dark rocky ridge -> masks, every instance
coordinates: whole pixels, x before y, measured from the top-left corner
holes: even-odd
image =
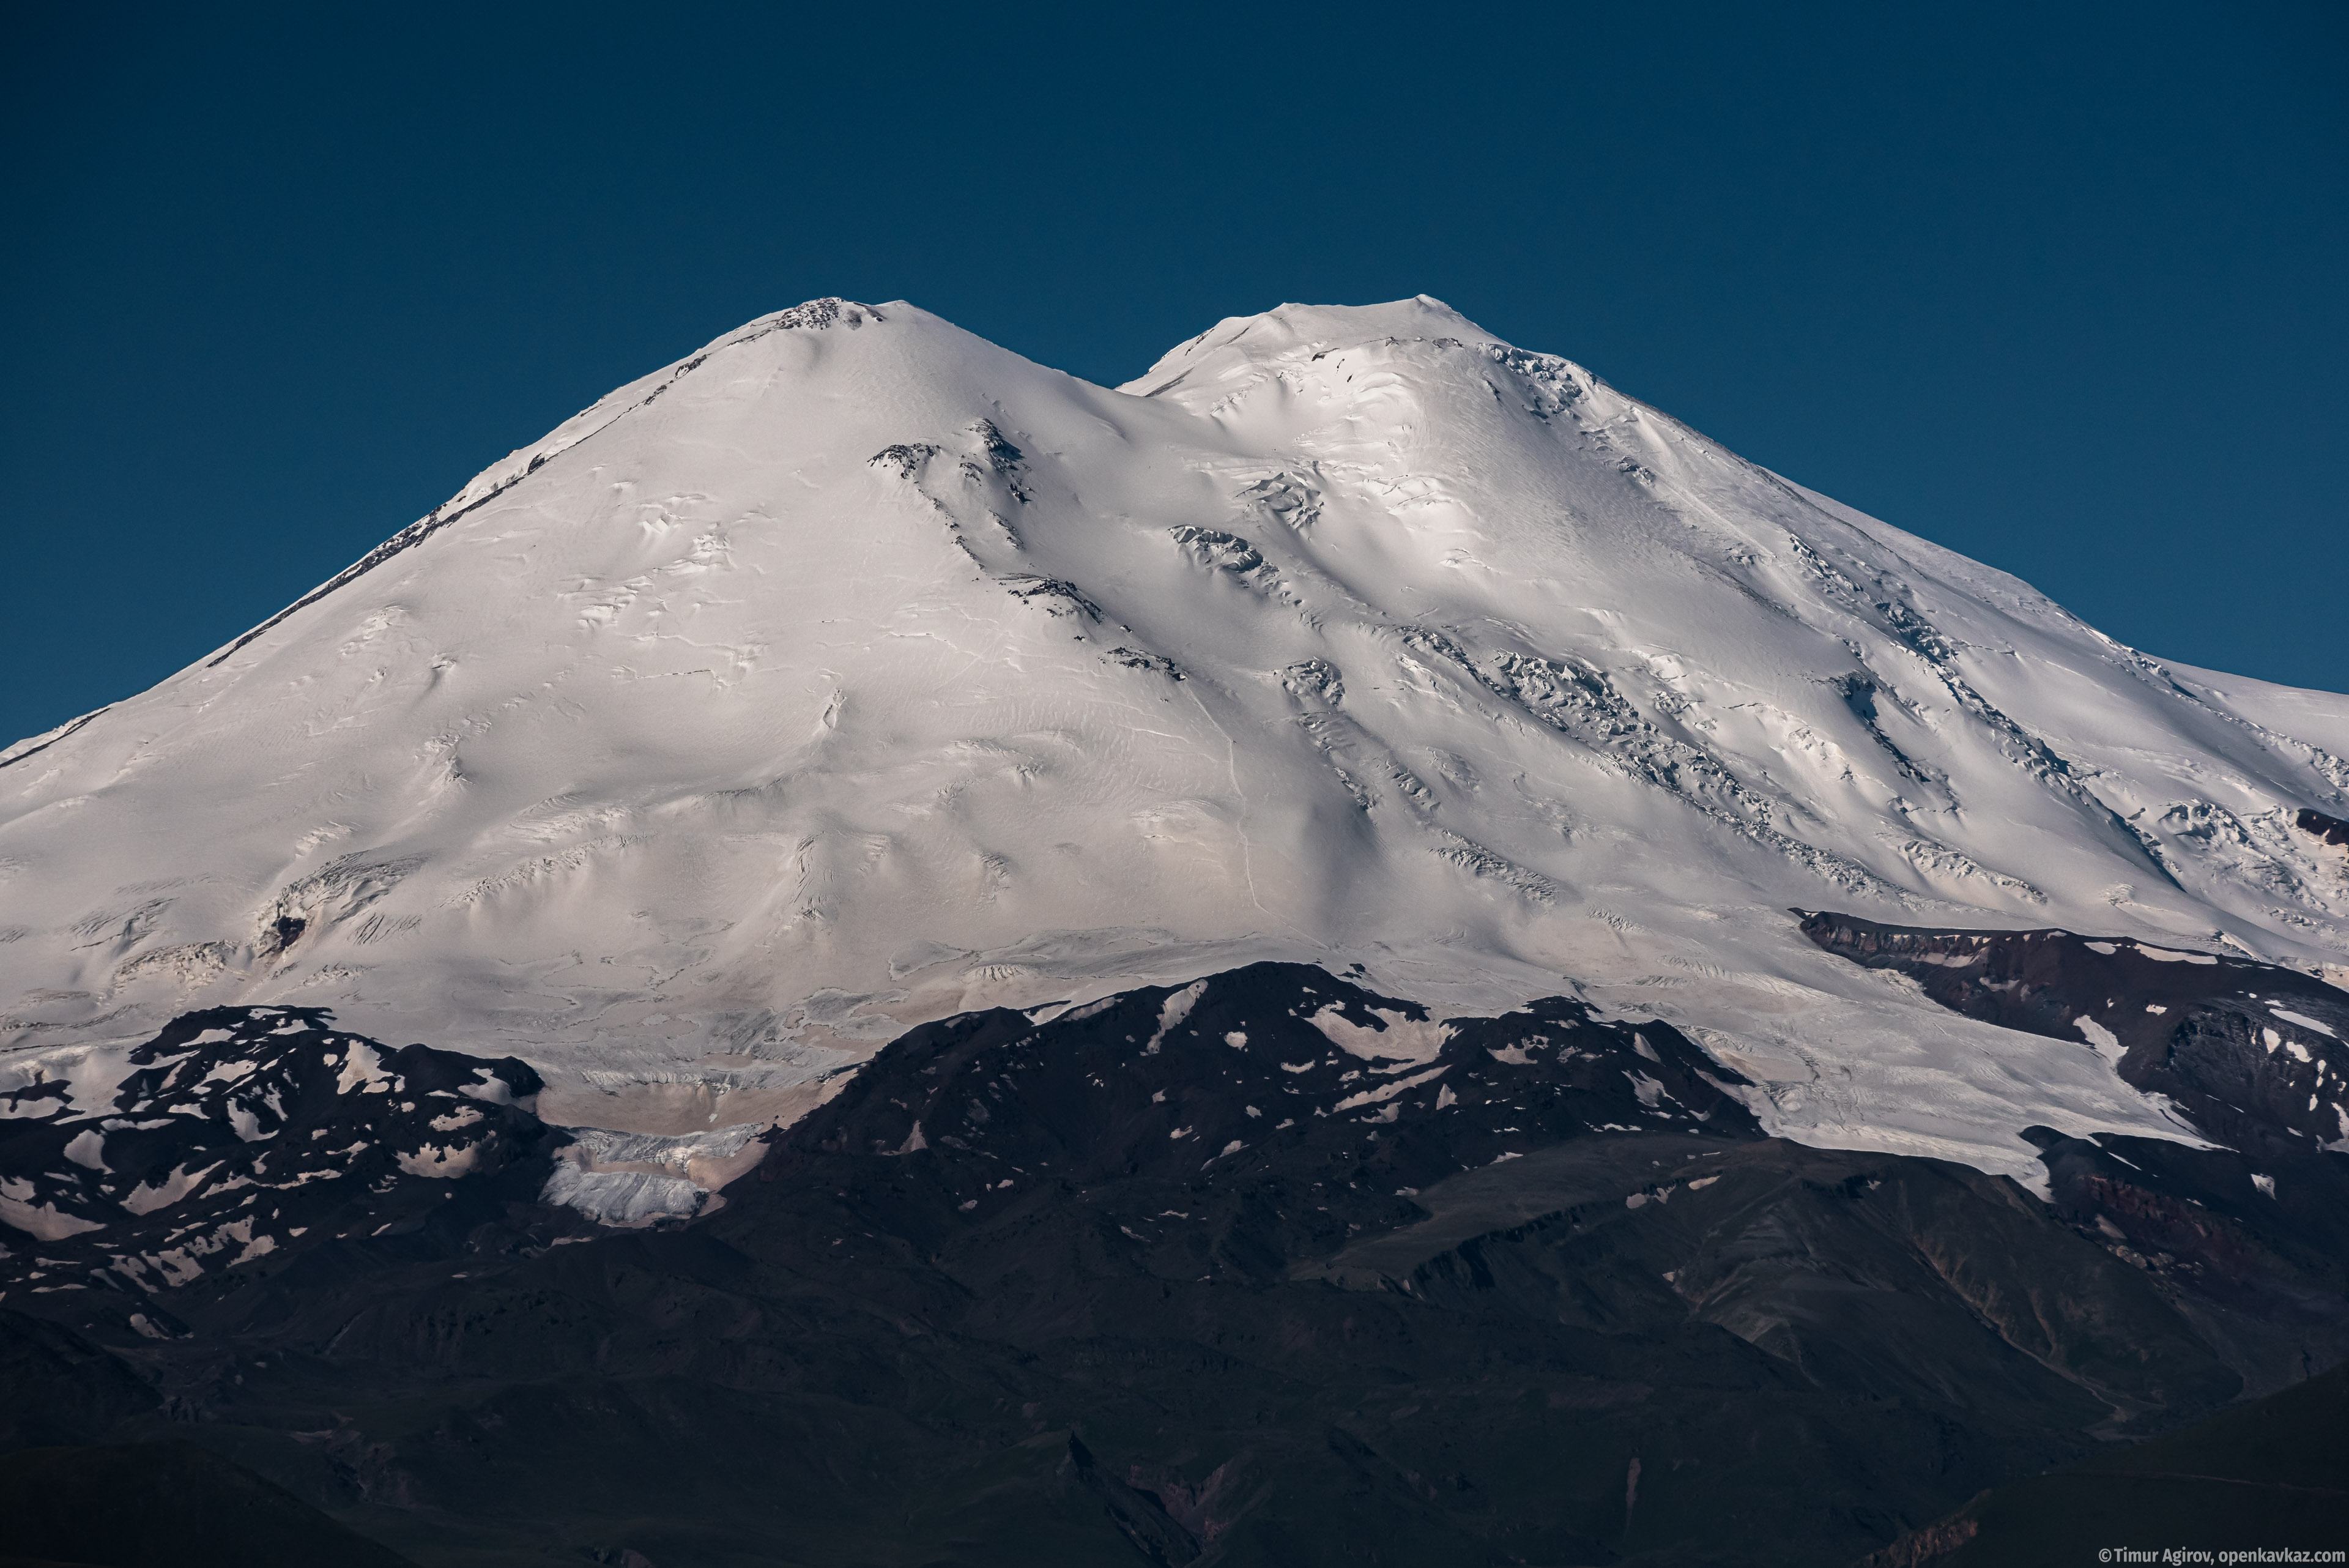
[[[647,1560],[655,1564],[1827,1563],[1854,1560],[1997,1486],[2217,1409],[2257,1382],[2285,1330],[2245,1351],[2251,1329],[2306,1303],[2251,1293],[2225,1316],[2150,1261],[2005,1180],[1935,1160],[1807,1148],[1761,1137],[1727,1075],[1667,1025],[1602,1018],[1567,998],[1436,1030],[1424,1011],[1310,968],[1267,964],[1059,1012],[984,1012],[924,1026],[885,1048],[832,1101],[784,1133],[718,1211],[677,1229],[605,1232],[496,1191],[530,1167],[447,1183],[478,1220],[377,1237],[357,1228],[147,1295],[109,1278],[0,1308],[0,1368],[12,1407],[42,1412],[10,1447],[190,1438],[423,1564]],[[2294,1230],[2311,1210],[2349,1211],[2339,1189],[2274,1206],[2260,1246],[2331,1247]],[[2109,1179],[2111,1148],[2049,1148],[2058,1194]],[[168,1314],[175,1336],[153,1341],[127,1325],[129,1311]]]
[[[839,1096],[781,1135],[767,1177],[821,1153],[903,1156],[932,1147],[959,1155],[937,1168],[956,1173],[956,1194],[985,1213],[1002,1208],[1019,1176],[1089,1183],[1121,1177],[1242,1187],[1274,1170],[1328,1168],[1369,1196],[1404,1196],[1457,1173],[1588,1133],[1671,1130],[1758,1137],[1758,1125],[1725,1085],[1745,1084],[1665,1023],[1601,1023],[1581,1002],[1551,997],[1498,1019],[1455,1020],[1433,1050],[1418,1046],[1435,1033],[1423,1006],[1368,992],[1305,965],[1257,964],[1183,988],[1146,988],[1104,999],[1040,1024],[1028,1013],[999,1009],[919,1026],[889,1047],[889,1071],[861,1073]]]
[[[331,1239],[461,1231],[512,1203],[534,1201],[563,1139],[527,1109],[541,1080],[519,1059],[487,1061],[414,1044],[396,1050],[335,1027],[325,1011],[295,1008],[220,1008],[184,1015],[129,1054],[130,1072],[113,1086],[50,1077],[0,1095],[0,1204],[10,1230],[0,1231],[0,1301],[86,1290],[135,1299],[273,1259],[272,1268]],[[168,1332],[168,1312],[141,1318],[156,1333]]]
[[[2095,1049],[2094,1035],[2126,1083],[2163,1096],[2218,1147],[2108,1135],[2074,1138],[2048,1127],[2023,1129],[2047,1166],[2054,1212],[2159,1282],[2255,1394],[2275,1389],[2349,1357],[2349,1116],[2343,1084],[2349,1066],[2349,994],[2298,971],[2231,957],[2147,948],[2128,939],[2098,940],[2064,931],[1943,931],[1888,927],[1840,914],[1807,915],[1803,929],[1824,948],[1861,964],[1909,975],[1935,1002],[1972,1017]]]
[[[2349,1143],[2349,993],[2302,972],[2240,958],[2154,948],[2127,938],[2093,939],[2061,930],[1940,930],[1887,926],[1842,914],[1805,914],[1802,930],[1822,948],[1868,968],[1893,970],[1915,979],[1931,1000],[1969,1017],[2091,1048],[2106,1042],[2124,1081],[2143,1091],[2166,1095],[2199,1131],[2259,1158]]]
[[[2253,1161],[2234,1150],[2108,1135],[2082,1139],[2038,1127],[2024,1132],[2042,1150],[2054,1214],[2155,1281],[2199,1338],[2244,1379],[2246,1394],[2266,1394],[2349,1358],[2349,1159],[2336,1153],[2292,1155]]]
[[[2295,826],[2302,831],[2307,833],[2327,846],[2349,850],[2349,821],[2344,821],[2309,808],[2302,808],[2295,815]]]

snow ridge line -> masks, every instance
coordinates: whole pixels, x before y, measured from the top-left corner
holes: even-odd
[[[554,459],[610,429],[627,415],[652,404],[686,375],[701,367],[716,352],[749,343],[777,330],[821,329],[843,320],[852,327],[860,326],[864,315],[877,322],[885,319],[871,307],[828,296],[789,308],[766,324],[680,362],[663,381],[639,401],[616,411],[610,418],[564,444],[535,452],[523,468],[502,480],[475,500],[443,515],[448,502],[406,527],[330,579],[245,633],[204,665],[213,669],[301,610],[323,599],[493,500]]]

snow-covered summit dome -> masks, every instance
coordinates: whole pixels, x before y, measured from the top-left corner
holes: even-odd
[[[1195,398],[1203,384],[1230,377],[1246,368],[1263,367],[1314,354],[1392,340],[1411,342],[1440,338],[1480,346],[1501,342],[1476,324],[1432,296],[1421,295],[1407,300],[1358,306],[1286,304],[1255,316],[1230,317],[1166,354],[1148,371],[1118,389],[1148,397],[1185,389]]]

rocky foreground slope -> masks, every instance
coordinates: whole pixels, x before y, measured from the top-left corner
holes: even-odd
[[[1851,1562],[1949,1516],[1981,1491],[2099,1455],[2282,1386],[2349,1355],[2349,1184],[2341,1158],[2277,1124],[2261,1153],[2032,1127],[2054,1201],[1958,1163],[1806,1147],[1766,1136],[1743,1102],[1754,1092],[1671,1027],[1558,997],[1494,1017],[1444,1020],[1313,967],[1263,964],[1069,1008],[979,1011],[919,1027],[887,1046],[695,1219],[613,1229],[552,1201],[563,1137],[503,1104],[491,1158],[460,1171],[402,1157],[305,1183],[318,1221],[273,1249],[176,1281],[126,1263],[177,1210],[216,1235],[226,1201],[253,1215],[279,1201],[197,1186],[144,1216],[70,1236],[70,1254],[12,1245],[0,1314],[15,1446],[188,1438],[417,1563],[1754,1563]],[[512,1071],[272,1016],[180,1026],[151,1054],[194,1069],[201,1034],[244,1054],[285,1024],[405,1080],[262,1133],[253,1149],[370,1113],[395,1148],[439,1082],[478,1085]],[[96,1215],[111,1174],[85,1168],[57,1211]],[[69,1129],[39,1126],[0,1150],[15,1173]]]

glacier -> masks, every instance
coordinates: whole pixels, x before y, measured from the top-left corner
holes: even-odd
[[[1293,306],[1223,322],[1115,389],[1042,368],[908,304],[818,300],[763,317],[596,402],[270,620],[148,691],[0,752],[0,1077],[105,1082],[129,1044],[206,1006],[323,1006],[347,1029],[529,1063],[549,1121],[665,1139],[794,1119],[905,1029],[972,1008],[1068,1005],[1261,960],[1313,963],[1452,1013],[1570,992],[1605,1016],[1663,1018],[1752,1083],[1747,1102],[1770,1133],[1820,1146],[1939,1157],[2043,1184],[2024,1125],[2191,1139],[2195,1134],[2095,1050],[1956,1016],[1899,972],[1855,967],[1803,938],[1803,911],[1829,908],[1891,924],[2064,929],[2192,953],[2238,953],[2349,985],[2349,863],[2301,819],[2349,807],[2349,698],[2178,666],[2118,645],[2024,584],[1776,476],[1562,358],[1516,348],[1427,296],[1364,307]]]

